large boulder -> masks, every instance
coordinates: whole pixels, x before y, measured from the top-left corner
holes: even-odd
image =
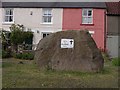
[[[104,64],[104,60],[101,54],[101,53],[97,47],[93,39],[90,34],[86,31],[85,30],[79,31],[73,30],[70,30],[66,31],[62,31],[55,33],[52,34],[40,40],[40,41],[37,47],[35,54],[35,59],[40,68],[45,68],[57,70],[64,70],[85,72],[97,72],[101,70],[102,70]],[[71,43],[71,45],[73,46],[67,45],[69,40]],[[67,44],[65,40],[65,38],[67,40]],[[71,40],[73,41],[71,42],[70,40]]]

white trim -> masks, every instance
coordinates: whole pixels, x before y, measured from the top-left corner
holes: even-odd
[[[3,25],[9,25],[14,24],[14,22],[2,22]]]
[[[52,22],[50,23],[46,22],[48,23],[43,22],[43,23],[40,24],[48,25],[46,24],[52,25],[53,23]]]

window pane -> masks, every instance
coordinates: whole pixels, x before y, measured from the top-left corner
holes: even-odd
[[[10,10],[10,15],[13,15],[13,10]]]
[[[50,24],[51,20],[51,16],[43,16],[43,22],[49,22]]]
[[[83,17],[82,19],[82,23],[87,23],[87,21],[88,21],[86,17]]]
[[[87,10],[85,8],[83,11],[83,16],[87,16]]]
[[[92,23],[92,18],[90,16],[88,19],[88,23]]]
[[[13,22],[13,16],[9,16],[9,22]]]
[[[43,18],[43,22],[47,22],[47,17],[45,15]]]
[[[48,15],[51,15],[51,9],[48,10]]]
[[[46,9],[45,8],[43,14],[46,15],[48,14]]]
[[[90,9],[88,12],[88,16],[92,16],[92,11]]]
[[[8,22],[9,20],[9,16],[5,16],[5,22]]]
[[[11,9],[7,9],[5,13],[5,15],[13,15],[13,10]]]
[[[10,11],[8,10],[7,9],[5,15],[10,15]]]
[[[43,13],[45,14],[43,15],[51,15],[51,9],[44,9]]]
[[[48,16],[48,22],[51,22],[51,16]]]

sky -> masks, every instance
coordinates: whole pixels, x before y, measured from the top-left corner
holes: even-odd
[[[120,0],[0,0],[0,1],[5,2],[116,2],[120,1]]]

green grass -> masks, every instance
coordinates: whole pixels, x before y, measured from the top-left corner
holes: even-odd
[[[63,71],[57,72],[59,71],[45,70],[40,70],[36,64],[35,64],[34,60],[22,60],[10,58],[11,59],[4,59],[3,62],[3,66],[2,64],[3,69],[2,82],[3,88],[117,88],[118,86],[118,67],[113,66],[111,62],[109,61],[105,62],[104,69],[104,70],[98,73],[87,73],[77,72],[67,71]],[[19,64],[19,62],[23,62],[23,64]]]
[[[120,58],[113,58],[112,60],[112,64],[115,66],[120,66]]]

